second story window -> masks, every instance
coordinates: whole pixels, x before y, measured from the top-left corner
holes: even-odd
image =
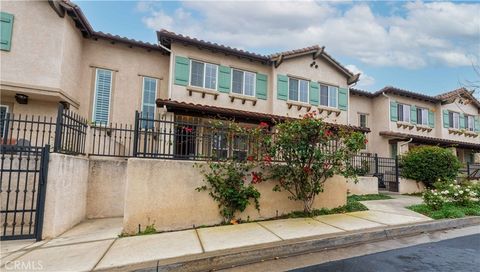
[[[474,116],[468,115],[467,115],[465,117],[465,128],[469,131],[475,131],[475,127]]]
[[[93,121],[98,124],[106,124],[109,122],[110,104],[111,99],[112,83],[113,71],[104,69],[96,68],[95,89],[93,110]]]
[[[309,102],[308,92],[309,94],[309,82],[305,80],[297,79],[293,78],[289,78],[289,95],[288,99],[294,101],[295,101],[307,103]]]
[[[320,105],[330,107],[337,107],[337,87],[320,84]]]
[[[417,113],[417,124],[422,125],[428,126],[428,109],[422,108],[418,108],[416,109]]]
[[[142,102],[142,116],[148,119],[154,119],[156,105],[155,103],[157,91],[157,80],[153,78],[147,77],[143,77],[143,81]],[[143,121],[142,128],[153,128],[153,122],[149,122]]]
[[[256,77],[255,73],[233,69],[232,72],[232,92],[235,93],[250,96],[255,96],[255,87]]]
[[[460,127],[460,117],[459,113],[450,111],[448,114],[449,118],[449,128],[459,129]]]
[[[216,64],[205,63],[197,61],[191,60],[191,68],[190,85],[193,86],[210,89],[217,90],[217,72],[218,68]]]
[[[359,119],[359,126],[363,128],[366,128],[367,126],[367,114],[361,113],[360,112],[358,117]]]
[[[409,122],[410,122],[410,105],[402,104],[398,104],[398,121]]]

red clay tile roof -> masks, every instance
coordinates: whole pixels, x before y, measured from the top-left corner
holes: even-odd
[[[470,99],[472,103],[473,103],[478,107],[480,108],[480,101],[474,97],[472,92],[468,91],[467,89],[462,87],[458,89],[440,94],[436,96],[435,97],[444,101],[464,95],[469,99]]]
[[[323,48],[318,45],[313,45],[315,46],[311,46],[303,48],[302,48],[286,51],[274,53],[269,55],[270,59],[278,57],[281,55],[288,56],[297,54],[310,53],[316,52],[318,50]]]
[[[198,104],[177,101],[165,99],[157,99],[156,101],[157,107],[162,107],[164,106],[171,110],[189,113],[199,114],[203,116],[207,115],[208,116],[221,117],[223,118],[227,117],[234,118],[238,120],[263,121],[272,123],[284,121],[289,119],[293,119],[293,117],[289,117],[269,114],[256,112],[239,110],[235,109],[213,106]],[[348,128],[363,132],[370,132],[370,128],[364,128],[356,126],[329,123],[334,127]]]
[[[397,132],[387,131],[380,131],[379,135],[388,137],[399,138],[405,140],[412,139],[414,143],[429,144],[433,145],[448,146],[452,146],[469,149],[480,150],[480,144],[477,144],[468,142],[452,140],[432,137],[417,135]]]
[[[124,43],[133,47],[139,47],[151,50],[155,50],[160,51],[167,55],[168,51],[155,44],[150,43],[127,38],[112,34],[103,32],[95,31],[84,14],[80,7],[69,0],[61,0],[59,3],[61,7],[63,7],[68,16],[70,16],[74,21],[76,26],[82,33],[85,38],[99,39],[103,39],[108,40],[114,42]]]
[[[408,97],[426,101],[433,103],[437,103],[441,102],[441,100],[435,97],[419,93],[406,90],[391,86],[387,86],[377,91],[372,93],[367,91],[354,88],[350,88],[350,93],[354,95],[358,95],[370,97],[376,97],[382,95],[382,93],[386,93],[387,94],[389,93]]]
[[[227,54],[259,61],[265,63],[270,63],[269,57],[251,52],[223,45],[218,44],[195,38],[188,36],[181,35],[164,29],[159,30],[161,31],[157,31],[157,37],[160,43],[169,49],[172,42],[178,42],[186,44],[190,44],[210,49],[215,51],[219,51]]]

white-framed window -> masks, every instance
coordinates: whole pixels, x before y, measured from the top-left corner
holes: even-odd
[[[416,119],[417,124],[424,125],[428,125],[428,109],[422,108],[418,108],[416,109],[417,113],[417,121]]]
[[[398,121],[409,122],[410,122],[410,109],[411,111],[410,105],[402,104],[398,104]]]
[[[367,126],[367,114],[363,113],[359,113],[358,118],[359,122],[359,126],[363,128],[366,128]]]
[[[148,77],[143,77],[142,96],[142,117],[149,119],[154,119],[155,115],[156,104],[157,86],[157,79]],[[142,128],[153,128],[155,122],[148,122],[144,120],[142,124]]]
[[[213,154],[216,158],[220,159],[224,159],[228,158],[228,134],[225,132],[218,132],[213,135],[212,148]]]
[[[475,127],[474,116],[470,115],[465,115],[465,128],[469,131],[475,131]]]
[[[233,138],[232,154],[234,159],[239,160],[244,160],[247,158],[248,146],[248,136],[246,135],[234,135]]]
[[[449,126],[450,128],[459,129],[460,127],[460,116],[458,112],[453,112],[449,111]]]
[[[307,103],[309,102],[309,81],[300,79],[290,78],[289,79],[289,100]]]
[[[0,137],[3,138],[5,137],[8,132],[7,133],[5,125],[6,121],[6,117],[9,110],[9,107],[6,105],[0,105]]]
[[[112,85],[113,71],[105,69],[97,68],[95,75],[95,89],[93,110],[92,119],[94,123],[101,124],[107,124],[109,121],[110,105],[111,99]]]
[[[320,84],[320,105],[330,107],[332,107],[337,108],[337,104],[338,88],[334,86],[324,85],[325,84]]]
[[[255,90],[256,74],[252,72],[244,71],[236,69],[232,69],[232,92],[235,93],[250,96],[255,96]]]
[[[190,85],[203,88],[216,90],[218,81],[218,66],[214,64],[207,63],[194,60],[191,60],[191,66],[190,64],[191,69],[190,74]]]

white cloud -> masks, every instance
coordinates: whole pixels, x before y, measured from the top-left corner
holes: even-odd
[[[342,4],[327,2],[305,1],[298,2],[288,1],[277,2],[267,1],[252,2],[244,1],[222,1],[214,2],[195,1],[185,2],[172,14],[166,14],[161,6],[156,8],[140,6],[147,11],[143,21],[148,27],[157,30],[163,28],[202,39],[245,49],[256,50],[267,48],[282,50],[303,47],[315,44],[326,45],[327,52],[357,59],[366,64],[376,66],[394,66],[414,69],[430,65],[465,66],[471,63],[470,59],[479,59],[480,35],[480,4],[476,3],[465,4],[461,3],[437,2],[432,3],[412,2],[396,5],[394,13],[379,15],[373,12],[369,5],[361,3]]]
[[[345,67],[353,73],[355,74],[360,73],[360,79],[356,86],[361,88],[362,87],[369,87],[375,84],[375,80],[373,77],[366,74],[356,66],[352,64],[347,65]]]

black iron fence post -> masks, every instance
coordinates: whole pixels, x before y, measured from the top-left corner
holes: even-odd
[[[471,176],[470,175],[470,162],[467,162],[467,177]]]
[[[41,163],[39,177],[39,184],[38,189],[37,204],[36,225],[35,229],[36,229],[35,237],[37,241],[43,240],[42,239],[44,213],[45,203],[47,179],[48,175],[49,155],[50,149],[50,145],[46,145],[42,148],[41,155]]]
[[[395,156],[395,178],[396,184],[395,188],[396,190],[394,191],[398,192],[399,190],[399,156],[397,156],[399,155]]]
[[[139,136],[139,112],[137,111],[135,111],[135,117],[134,130],[133,147],[133,157],[137,157],[138,140]]]
[[[3,137],[3,144],[7,145],[8,143],[9,128],[10,124],[10,113],[7,112],[5,116],[5,122],[4,124],[3,131],[0,132]]]
[[[376,152],[374,156],[375,170],[375,174],[378,174],[379,172],[378,156],[378,155]]]
[[[55,132],[54,151],[54,152],[58,152],[61,150],[62,138],[62,132],[63,118],[63,114],[64,108],[63,104],[59,104],[57,114],[56,125]]]

